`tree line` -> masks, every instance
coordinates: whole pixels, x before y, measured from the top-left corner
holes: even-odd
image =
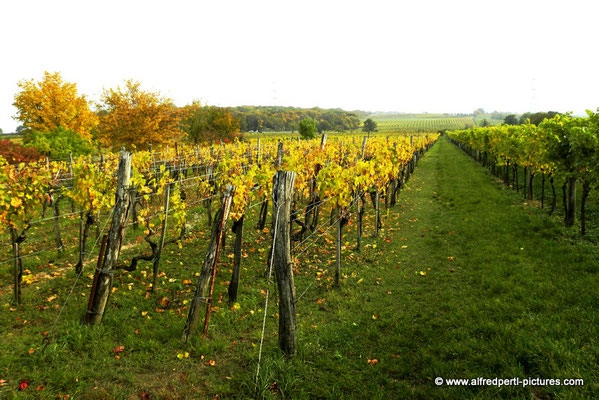
[[[316,107],[307,109],[294,107],[266,106],[242,106],[231,108],[231,111],[235,118],[239,119],[240,131],[245,132],[281,131],[294,132],[299,130],[299,124],[302,119],[310,118],[314,120],[318,132],[335,131],[339,132],[357,129],[360,125],[360,120],[356,112],[350,112],[339,109],[323,109]]]
[[[182,107],[176,106],[173,101],[157,92],[144,90],[139,82],[132,80],[126,81],[123,86],[103,90],[99,102],[92,102],[78,92],[76,84],[64,81],[60,73],[45,72],[42,80],[24,80],[18,83],[19,91],[15,95],[13,104],[18,111],[14,118],[22,124],[18,130],[24,133],[23,145],[30,149],[27,158],[36,159],[43,155],[52,158],[64,158],[71,154],[75,155],[88,154],[97,151],[118,149],[122,146],[129,150],[139,149],[185,142],[195,144],[220,141],[227,142],[242,137],[243,132],[284,131],[298,131],[301,120],[312,119],[318,132],[355,130],[361,125],[357,114],[338,109],[249,106],[230,108],[204,105],[196,101]],[[5,145],[10,154],[19,154],[20,145]]]
[[[551,119],[560,113],[553,111],[549,111],[547,112],[537,112],[533,113],[529,112],[524,113],[518,117],[518,116],[514,114],[510,114],[504,117],[503,125],[523,125],[530,121],[530,123],[537,126],[546,119]]]

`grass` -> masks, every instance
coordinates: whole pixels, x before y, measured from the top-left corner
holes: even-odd
[[[443,137],[420,162],[414,176],[398,198],[398,205],[383,214],[384,230],[379,239],[372,239],[373,215],[367,215],[362,252],[354,252],[355,228],[351,221],[344,235],[341,289],[330,288],[334,267],[334,248],[332,230],[300,257],[295,283],[298,295],[307,289],[298,303],[298,353],[293,361],[285,362],[277,346],[277,307],[271,292],[258,384],[254,387],[267,283],[263,277],[269,233],[254,230],[257,207],[248,219],[238,311],[227,304],[226,284],[230,277],[229,238],[216,281],[217,310],[213,313],[207,341],[199,335],[186,345],[179,341],[193,287],[182,282],[187,279],[196,281],[208,235],[201,218],[182,249],[168,248],[161,267],[164,271],[155,295],[145,296],[151,274],[146,263],[137,272],[117,274],[110,307],[101,326],[89,328],[81,323],[89,288],[88,270],[77,284],[57,323],[51,343],[42,353],[41,335],[50,329],[73,283],[74,275],[70,269],[56,279],[42,281],[23,287],[24,305],[17,307],[11,304],[9,290],[0,297],[0,378],[8,382],[0,388],[0,398],[53,398],[69,394],[73,398],[142,398],[144,393],[153,398],[331,398],[381,399],[394,398],[591,398],[599,396],[597,296],[599,249],[595,242],[580,239],[544,211],[522,203],[520,195],[508,189]],[[501,387],[486,386],[468,387],[435,386],[434,377],[454,378],[501,377],[584,378],[585,386]],[[14,390],[22,379],[29,379],[29,387],[23,391]],[[66,260],[57,260],[47,271],[59,270]]]

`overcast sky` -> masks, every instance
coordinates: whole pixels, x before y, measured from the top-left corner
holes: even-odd
[[[157,90],[180,106],[197,99],[213,105],[276,105],[409,112],[471,112],[477,108],[517,112],[549,110],[581,112],[599,107],[599,1],[504,0],[380,1],[178,1],[59,1],[0,1],[0,128],[9,133],[16,128],[14,98],[19,80],[41,78],[44,71],[61,72],[66,81],[76,83],[80,93],[97,102],[104,88],[113,88],[129,79],[139,80],[146,89]]]

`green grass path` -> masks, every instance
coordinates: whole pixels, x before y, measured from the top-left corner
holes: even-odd
[[[394,230],[387,235],[391,242],[379,244],[375,252],[366,251],[363,288],[353,284],[335,297],[337,312],[321,337],[328,338],[326,345],[340,360],[329,359],[320,366],[332,370],[334,378],[315,372],[314,378],[324,397],[437,398],[491,398],[498,397],[533,398],[588,398],[599,393],[597,340],[599,336],[597,287],[598,253],[596,246],[569,242],[562,238],[560,222],[541,214],[541,210],[523,207],[513,193],[506,189],[481,167],[444,138],[419,163],[416,173],[400,197],[399,207],[391,212],[387,225]],[[584,378],[586,384],[581,388],[566,388],[554,386],[497,388],[493,387],[460,388],[436,387],[434,377],[453,378]],[[377,365],[368,364],[367,359],[378,359]]]

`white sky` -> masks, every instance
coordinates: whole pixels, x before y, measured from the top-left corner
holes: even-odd
[[[18,80],[42,78],[43,71],[61,72],[64,80],[76,83],[80,92],[97,102],[103,89],[115,87],[128,79],[140,80],[145,89],[158,90],[181,106],[196,100],[222,106],[249,105],[276,105],[409,112],[471,112],[477,108],[518,112],[548,110],[581,112],[599,107],[599,0],[541,1],[534,0],[372,1],[198,1],[121,1],[0,0],[0,128],[11,133],[17,126],[13,104]]]

